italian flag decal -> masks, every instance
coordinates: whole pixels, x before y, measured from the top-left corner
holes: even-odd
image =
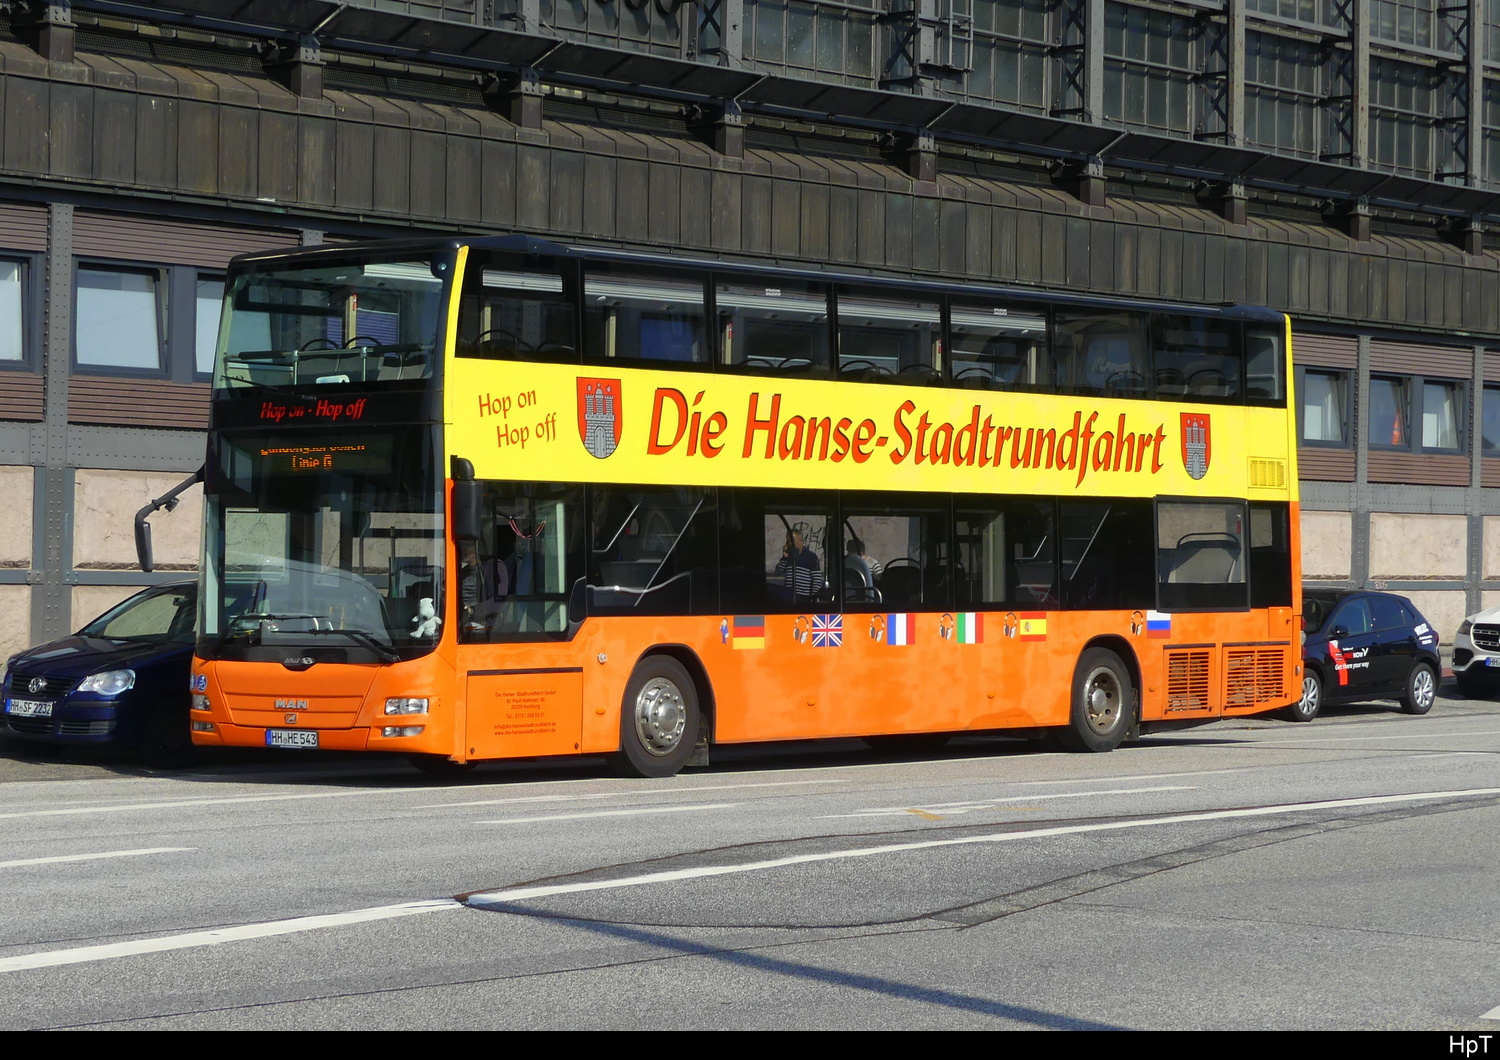
[[[983,639],[982,632],[982,614],[974,613],[960,613],[955,616],[955,636],[958,643],[965,644],[981,643]]]

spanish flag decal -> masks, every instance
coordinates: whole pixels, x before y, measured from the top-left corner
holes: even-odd
[[[1018,634],[1017,639],[1023,641],[1045,641],[1047,634],[1047,616],[1045,612],[1021,612],[1016,616],[1018,621]]]

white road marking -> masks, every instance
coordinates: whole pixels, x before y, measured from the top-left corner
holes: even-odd
[[[739,804],[695,804],[682,806],[646,807],[618,810],[510,818],[473,822],[479,824],[512,824],[609,817],[618,817],[732,808]]]
[[[93,814],[178,808],[310,799],[346,797],[371,794],[367,791],[346,791],[231,797],[212,799],[193,799],[116,805],[98,804],[57,809],[23,811],[0,813],[0,819]]]
[[[1191,786],[1159,786],[1131,789],[1117,789],[1063,793],[1035,793],[1001,798],[938,804],[925,803],[916,808],[936,814],[956,815],[997,806],[1004,803],[1030,802],[1048,799],[1058,799],[1171,791],[1197,790]],[[827,819],[884,816],[912,813],[912,807],[884,807],[858,811],[846,814],[820,816],[814,819]]]
[[[0,868],[5,868],[127,857],[180,852],[194,852],[198,848],[147,848],[141,849],[46,857],[16,860],[0,862]]]
[[[850,782],[844,779],[810,779],[797,781],[676,787],[671,789],[614,791],[576,795],[548,795],[503,799],[419,805],[412,809],[440,809],[550,801],[590,800],[657,795],[668,795],[675,796],[706,791],[739,790],[766,788],[845,784]]]
[[[521,887],[471,894],[467,900],[473,905],[499,905],[531,898],[613,889],[718,876],[789,866],[913,851],[1087,833],[1240,818],[1273,816],[1301,812],[1467,796],[1500,794],[1500,788],[1489,788],[1366,797],[1233,810],[1211,811],[1145,819],[1046,828],[948,839],[935,839],[794,856],[747,863],[667,871],[602,881]]]
[[[465,908],[462,903],[449,899],[410,902],[338,913],[228,927],[135,941],[41,952],[0,959],[0,973],[30,970],[111,959],[262,938],[389,919],[430,912]]]
[[[1493,1020],[1500,1020],[1500,1006],[1497,1007],[1481,1015],[1479,1018]]]

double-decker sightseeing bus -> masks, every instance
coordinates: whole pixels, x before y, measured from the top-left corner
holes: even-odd
[[[495,758],[606,754],[638,776],[668,776],[720,744],[831,737],[934,743],[962,732],[1051,731],[1069,749],[1106,752],[1144,729],[1286,707],[1300,690],[1297,494],[1287,318],[1259,307],[1195,306],[577,248],[521,236],[340,245],[237,258],[228,279],[206,465],[203,582],[191,722],[195,744],[402,752],[435,769]]]

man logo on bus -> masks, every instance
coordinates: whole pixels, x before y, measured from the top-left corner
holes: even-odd
[[[1181,418],[1182,440],[1182,454],[1186,471],[1193,480],[1200,480],[1207,474],[1211,459],[1211,436],[1209,415],[1182,413]]]
[[[596,458],[608,458],[616,449],[621,438],[620,379],[579,378],[577,382],[578,404],[578,424],[580,437],[586,450]]]

